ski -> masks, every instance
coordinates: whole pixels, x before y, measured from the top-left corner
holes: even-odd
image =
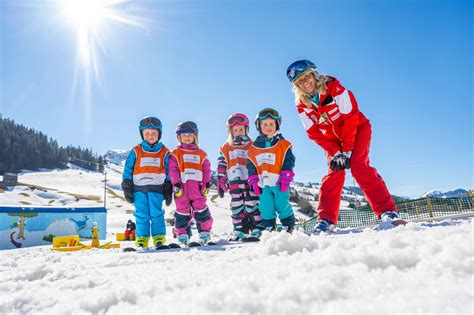
[[[155,248],[145,248],[127,247],[123,248],[122,252],[139,252],[152,251],[156,250],[157,251],[170,249],[171,247],[168,245],[163,244]]]
[[[245,243],[255,242],[259,242],[260,240],[259,238],[251,236],[245,238],[242,238],[240,241],[240,242]]]
[[[121,251],[126,252],[137,252],[137,249],[133,247],[126,247]]]

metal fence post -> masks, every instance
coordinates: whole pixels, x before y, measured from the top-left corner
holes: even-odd
[[[433,211],[431,201],[429,196],[426,196],[427,207],[429,216],[431,218],[433,218]]]

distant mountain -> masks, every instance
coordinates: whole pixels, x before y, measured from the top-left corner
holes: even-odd
[[[363,192],[361,188],[356,186],[344,186],[343,189],[344,190],[348,193],[354,193],[361,196],[364,196]]]
[[[363,197],[365,198],[364,194],[361,188],[357,186],[344,186],[342,192],[343,196],[346,195],[355,195],[359,197]],[[299,187],[312,188],[320,190],[321,184],[316,182],[309,182],[305,183],[299,182],[295,182],[295,186]],[[405,201],[411,199],[407,197],[392,195],[392,197],[396,203]]]
[[[436,191],[431,191],[426,193],[422,195],[422,197],[431,196],[429,197],[445,198],[454,197],[465,196],[469,194],[469,191],[462,189],[458,189],[450,191],[446,192]]]
[[[104,156],[104,158],[107,162],[112,163],[118,165],[123,165],[130,151],[130,150],[115,149],[113,150],[109,150]]]

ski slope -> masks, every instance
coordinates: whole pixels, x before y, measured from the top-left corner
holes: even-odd
[[[245,313],[285,314],[294,313],[409,314],[429,313],[444,314],[474,314],[473,255],[473,219],[449,220],[434,224],[412,223],[395,229],[378,231],[366,229],[359,233],[332,235],[308,236],[298,232],[291,235],[284,233],[264,234],[261,243],[214,251],[196,250],[176,252],[125,253],[120,250],[93,250],[74,252],[54,252],[47,246],[0,251],[0,313],[56,314],[99,313]],[[0,195],[0,204],[15,205],[29,203],[33,205],[100,205],[103,201],[103,175],[78,169],[47,171],[21,174],[19,181],[32,186],[19,186]],[[108,239],[113,240],[115,233],[123,231],[133,206],[124,203],[120,191],[121,169],[108,169]],[[214,238],[225,238],[232,228],[228,206],[229,198],[215,199],[211,191],[209,205],[215,221]],[[166,210],[170,217],[172,207]]]

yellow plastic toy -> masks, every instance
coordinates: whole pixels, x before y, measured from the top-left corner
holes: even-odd
[[[64,236],[54,237],[53,240],[53,248],[51,249],[58,251],[73,251],[82,250],[84,245],[80,243],[80,239],[78,235],[73,235],[71,236]]]
[[[94,221],[92,229],[92,238],[91,247],[97,248],[101,245],[100,244],[98,236],[98,228],[96,223]]]
[[[79,235],[53,237],[53,246],[52,250],[61,251],[74,251],[86,249],[96,248],[105,249],[116,248],[120,248],[120,244],[112,244],[111,242],[101,245],[99,240],[98,233],[98,228],[96,223],[94,221],[92,229],[92,240],[90,246],[80,243],[80,239]]]
[[[123,241],[127,240],[125,238],[125,233],[117,233],[116,236],[116,240],[119,241]]]

